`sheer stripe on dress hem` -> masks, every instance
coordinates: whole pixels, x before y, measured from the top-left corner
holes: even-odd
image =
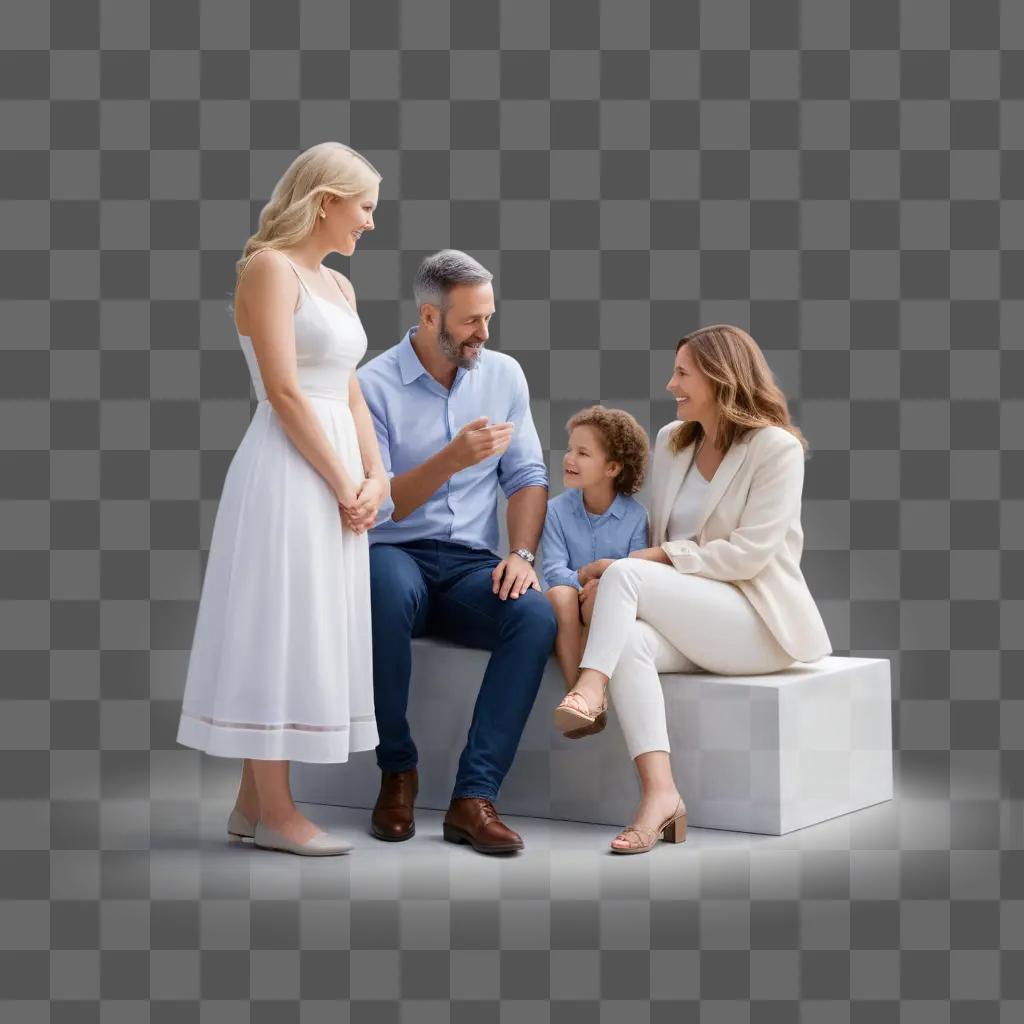
[[[336,732],[348,730],[352,724],[363,724],[375,721],[375,716],[363,716],[351,719],[350,723],[337,726],[321,726],[298,723],[271,724],[234,722],[216,719],[184,710],[180,713],[186,717],[220,728],[232,728],[265,731],[279,731],[286,730],[312,732]]]

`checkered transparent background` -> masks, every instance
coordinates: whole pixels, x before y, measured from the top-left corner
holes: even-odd
[[[632,0],[371,0],[286,3],[199,0],[0,2],[0,528],[0,999],[4,1021],[586,1021],[850,1021],[1016,1021],[1024,1012],[1024,445],[1024,6],[1013,0]],[[224,472],[252,411],[247,372],[228,313],[234,261],[275,181],[299,150],[329,137],[354,144],[384,172],[376,227],[348,265],[373,353],[393,344],[413,321],[410,276],[423,254],[448,244],[471,251],[496,273],[494,343],[525,366],[541,439],[557,467],[568,414],[596,400],[629,409],[652,431],[674,414],[664,390],[677,337],[700,324],[726,320],[748,328],[764,349],[814,450],[804,487],[805,571],[838,653],[888,657],[893,665],[899,806],[866,841],[854,815],[838,850],[762,845],[727,854],[676,849],[623,879],[605,861],[578,855],[582,886],[559,850],[529,852],[534,869],[507,866],[466,891],[466,868],[406,855],[375,891],[357,857],[326,872],[295,862],[268,881],[256,860],[240,869],[213,856],[238,766],[179,748],[173,740],[205,555]]]

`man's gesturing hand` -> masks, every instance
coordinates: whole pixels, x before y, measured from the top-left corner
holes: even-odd
[[[515,424],[508,422],[488,426],[488,417],[484,416],[472,421],[461,428],[447,447],[457,470],[468,468],[492,456],[504,453],[510,443]]]

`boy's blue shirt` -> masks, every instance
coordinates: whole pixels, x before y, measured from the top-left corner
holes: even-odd
[[[542,576],[545,589],[562,584],[581,590],[576,570],[596,559],[627,557],[631,551],[648,547],[648,516],[646,508],[634,497],[617,494],[607,511],[592,523],[584,506],[581,488],[570,488],[549,501],[540,547]]]

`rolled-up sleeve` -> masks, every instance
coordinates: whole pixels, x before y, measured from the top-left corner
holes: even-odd
[[[678,571],[724,581],[748,580],[760,573],[783,544],[787,532],[800,510],[804,472],[804,454],[800,443],[783,442],[773,451],[765,455],[761,464],[754,473],[745,505],[737,526],[727,538],[715,539],[701,546],[692,540],[669,540],[660,545]]]
[[[514,395],[509,419],[514,425],[512,440],[498,462],[497,471],[499,483],[506,498],[510,498],[515,492],[527,486],[539,486],[548,487],[548,475],[540,442],[532,416],[527,380],[520,366],[515,362]]]
[[[540,549],[542,568],[542,574],[546,590],[554,586],[564,585],[573,587],[578,590],[582,589],[576,570],[569,568],[568,546],[556,511],[549,506],[541,538]]]

